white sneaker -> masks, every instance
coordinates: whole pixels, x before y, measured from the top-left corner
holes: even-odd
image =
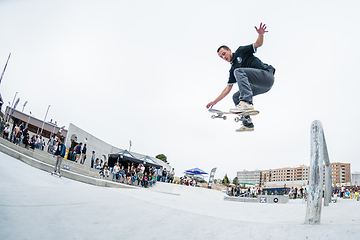
[[[239,132],[250,131],[254,131],[254,127],[250,127],[242,126],[240,128],[235,131]]]
[[[233,112],[238,113],[250,110],[254,110],[254,109],[253,105],[248,103],[244,101],[240,101],[240,103],[235,107],[237,108],[234,108],[230,109],[230,112]]]

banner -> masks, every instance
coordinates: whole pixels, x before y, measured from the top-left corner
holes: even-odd
[[[211,188],[211,186],[213,182],[216,170],[217,170],[217,167],[216,167],[212,169],[210,173],[208,184],[208,188]]]

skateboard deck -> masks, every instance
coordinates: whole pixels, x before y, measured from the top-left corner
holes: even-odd
[[[55,172],[51,172],[51,175],[54,175],[59,177],[60,179],[61,177],[61,175],[59,173]]]
[[[250,110],[242,112],[237,113],[231,112],[225,112],[215,109],[209,109],[208,111],[214,114],[210,117],[213,119],[218,118],[223,118],[225,121],[227,118],[226,114],[238,115],[234,118],[235,122],[239,122],[241,119],[242,121],[245,116],[254,115],[260,114],[258,110]]]

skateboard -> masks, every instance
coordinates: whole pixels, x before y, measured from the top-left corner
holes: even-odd
[[[61,175],[59,173],[55,172],[51,172],[51,175],[55,175],[59,177],[60,179],[61,177]]]
[[[210,117],[213,119],[217,118],[221,118],[225,120],[227,119],[226,113],[227,114],[237,115],[238,116],[234,118],[235,122],[237,122],[245,120],[245,116],[254,115],[260,114],[258,110],[250,110],[242,112],[237,113],[229,112],[224,112],[219,110],[213,109],[209,109],[208,111],[214,114]]]

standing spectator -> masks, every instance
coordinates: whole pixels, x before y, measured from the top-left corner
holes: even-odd
[[[168,178],[169,179],[168,182],[171,183],[169,182],[173,183],[175,173],[174,168],[172,168],[172,172],[171,170],[168,175],[169,175]]]
[[[80,163],[83,164],[85,163],[86,155],[87,147],[86,149],[86,144],[84,144],[84,146],[82,150],[81,160]]]
[[[94,166],[95,158],[95,151],[92,151],[91,164],[91,168],[95,167]]]
[[[29,136],[29,134],[26,129],[24,132],[24,136],[25,135],[22,141],[25,146],[26,149],[29,144],[29,139],[30,141]]]
[[[162,177],[163,169],[161,166],[158,170],[157,168],[157,181],[160,181],[158,182],[162,181]]]
[[[307,199],[308,191],[305,187],[304,192],[304,199]]]
[[[0,133],[2,133],[5,122],[3,118],[2,119],[0,115],[0,123],[1,121],[0,128]]]
[[[141,172],[145,174],[145,166],[142,164],[140,164],[140,169],[143,171]]]
[[[48,151],[47,149],[48,153],[52,153],[54,142],[54,138],[52,135],[48,142]]]
[[[303,188],[300,188],[300,199],[304,198],[303,197]]]
[[[79,159],[81,154],[82,147],[82,143],[81,142],[77,145],[76,150],[76,155],[75,162],[78,162]]]
[[[57,156],[56,164],[55,165],[54,172],[55,174],[57,170],[58,172],[59,176],[60,174],[61,163],[64,156],[65,156],[66,150],[65,144],[64,144],[62,139],[60,137],[58,140],[58,147],[53,157]]]
[[[165,182],[167,176],[167,172],[165,167],[164,170],[162,172],[162,182]]]
[[[342,185],[340,195],[341,199],[342,198],[344,197],[345,189],[344,185]]]

